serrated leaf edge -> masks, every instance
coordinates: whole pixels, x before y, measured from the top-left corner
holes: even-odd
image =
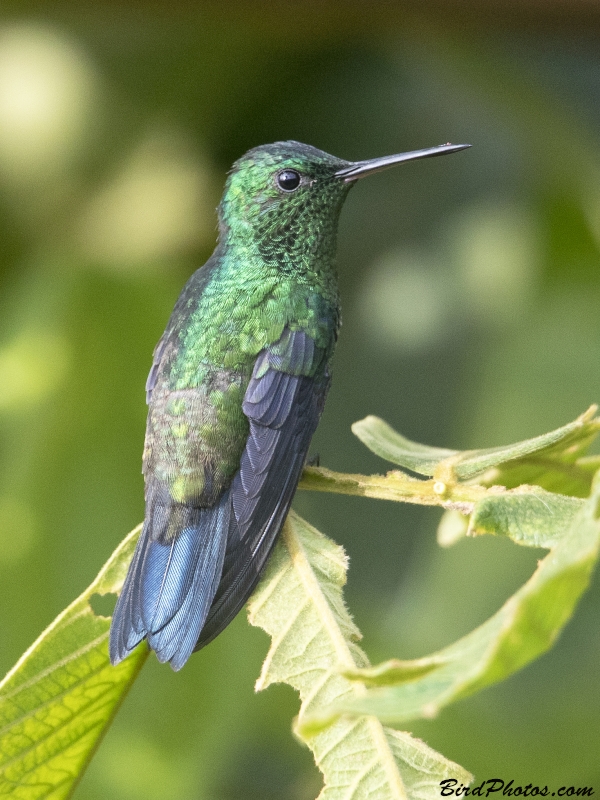
[[[324,751],[316,752],[312,746],[316,736],[334,720],[321,719],[314,730],[304,727],[303,722],[306,708],[321,686],[335,673],[339,676],[343,669],[356,670],[358,666],[352,654],[352,644],[347,641],[324,591],[311,565],[308,554],[293,528],[293,522],[299,522],[324,539],[323,535],[291,511],[282,533],[281,543],[287,550],[291,564],[318,610],[337,657],[337,662],[319,678],[317,688],[312,687],[310,692],[300,690],[301,708],[294,726],[295,733],[312,749],[316,762],[326,778],[320,798],[327,792],[327,777],[324,762],[330,752],[345,740],[359,724],[367,724],[376,756],[367,763],[355,777],[344,796],[350,800],[363,779],[378,765],[382,766],[388,785],[393,792],[389,800],[407,800],[408,794],[390,740],[401,742],[419,751],[421,758],[440,759],[463,778],[463,783],[468,784],[471,778],[467,771],[449,761],[409,734],[386,728],[375,716],[361,716],[353,722],[349,721],[350,727]],[[275,681],[269,674],[270,667],[277,655],[277,649],[297,619],[299,611],[290,622],[274,637],[256,685],[257,691],[265,688]],[[249,604],[249,620],[252,624],[261,626],[256,617],[276,590],[286,572],[282,572],[268,587],[259,588]],[[367,689],[360,683],[350,683],[350,688],[355,696],[361,697],[366,695]],[[349,620],[344,620],[344,628],[350,620],[349,629],[357,639],[360,635],[343,604],[343,610]],[[364,662],[368,663],[365,655],[356,647]],[[346,567],[348,557],[344,554],[343,561]],[[345,579],[339,585],[340,594]]]

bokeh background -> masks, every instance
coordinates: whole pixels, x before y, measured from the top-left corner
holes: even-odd
[[[347,200],[339,235],[339,272],[345,312],[332,389],[314,445],[322,464],[341,471],[372,472],[388,469],[352,437],[350,423],[370,413],[379,414],[412,439],[449,447],[493,446],[535,435],[569,421],[600,397],[600,7],[584,0],[389,3],[381,2],[157,3],[3,3],[0,25],[0,671],[4,672],[58,612],[86,587],[113,549],[143,515],[141,456],[145,419],[143,387],[153,351],[181,286],[210,253],[215,241],[215,208],[230,163],[251,146],[288,137],[305,141],[345,158],[360,159],[452,141],[473,143],[469,152],[407,165],[361,182]],[[74,796],[88,800],[276,800],[312,800],[320,790],[319,772],[289,730],[299,702],[289,686],[252,692],[267,646],[266,634],[248,626],[243,612],[223,635],[176,675],[150,658]],[[434,538],[439,512],[362,499],[301,493],[295,508],[347,549],[351,559],[347,596],[371,659],[420,656],[449,643],[487,618],[531,573],[540,554],[494,539],[462,542],[451,550],[439,550]],[[553,651],[512,679],[413,727],[418,736],[483,779],[495,777],[527,783],[600,787],[599,601],[597,581]]]

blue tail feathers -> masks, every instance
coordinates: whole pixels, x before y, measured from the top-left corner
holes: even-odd
[[[203,627],[221,578],[231,507],[230,493],[226,491],[218,504],[210,508],[201,508],[178,505],[176,510],[159,502],[150,503],[143,529],[124,585],[113,615],[109,646],[111,662],[116,664],[123,660],[144,637],[161,662],[169,661],[174,670],[179,670],[191,655]],[[168,537],[164,537],[165,519],[177,517],[178,529]]]

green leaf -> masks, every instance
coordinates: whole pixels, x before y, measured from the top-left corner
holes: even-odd
[[[600,429],[600,419],[594,418],[597,408],[593,406],[573,422],[546,434],[506,446],[480,450],[460,451],[432,447],[415,443],[403,437],[382,420],[371,415],[353,424],[352,431],[367,447],[382,458],[419,474],[431,477],[437,474],[441,467],[447,466],[459,480],[468,480],[504,463],[533,455],[558,460],[574,461],[589,445]]]
[[[95,614],[89,602],[93,595],[117,594],[120,590],[142,526],[130,533],[116,549],[97,577],[84,593],[60,614],[25,653],[0,684],[0,797],[10,797],[14,800],[61,800],[70,796],[119,706],[147,657],[147,646],[139,646],[129,658],[116,667],[110,665],[107,647],[110,618]]]
[[[541,453],[537,453],[505,463],[489,470],[481,477],[480,482],[486,485],[502,485],[508,488],[513,488],[526,484],[533,484],[549,491],[582,498],[589,497],[592,480],[596,471],[600,468],[600,456],[581,456],[587,449],[597,433],[593,428],[586,437],[585,430],[581,431],[582,436],[574,442],[563,442]]]
[[[469,522],[467,535],[492,534],[507,536],[517,543],[529,546],[550,548],[556,546],[565,536],[577,514],[585,504],[584,500],[577,498],[551,493],[537,487],[524,487],[498,495],[488,495],[477,503]]]
[[[486,472],[480,479],[480,483],[487,485],[501,485],[511,489],[526,484],[533,484],[549,491],[581,498],[589,496],[593,475],[600,464],[592,471],[578,461],[571,464],[566,457],[538,457],[534,455],[516,460],[501,465]]]
[[[539,491],[501,494],[494,498],[488,496],[476,512],[476,524],[531,545],[553,542],[553,547],[526,584],[511,597],[499,611],[484,624],[450,646],[429,657],[412,662],[405,662],[391,661],[372,669],[342,667],[345,677],[386,687],[375,689],[362,696],[349,694],[333,702],[327,701],[314,712],[317,720],[323,718],[334,719],[341,714],[375,714],[382,722],[399,723],[412,719],[433,716],[444,706],[505,678],[549,649],[570,617],[583,591],[587,588],[600,548],[600,473],[594,480],[592,496],[583,504],[560,496],[551,500]],[[541,532],[534,531],[536,518],[541,526]]]
[[[383,420],[375,416],[371,415],[352,424],[352,431],[362,443],[378,456],[390,462],[425,476],[433,476],[436,468],[442,461],[459,455],[460,451],[428,446],[416,443],[404,437]]]
[[[431,656],[426,658],[403,661],[398,659],[392,659],[379,665],[356,669],[348,669],[343,671],[343,675],[351,680],[359,681],[368,686],[388,686],[411,682],[423,677],[447,663],[442,657]]]
[[[366,690],[362,685],[348,681],[339,671],[368,666],[367,658],[355,642],[361,637],[344,604],[342,590],[346,578],[347,560],[344,551],[292,512],[262,580],[249,604],[249,622],[266,630],[273,640],[257,684],[258,691],[275,682],[286,682],[299,691],[302,702],[295,729],[299,737],[309,746],[324,777],[324,787],[318,800],[394,800],[401,798],[438,799],[440,781],[451,776],[466,785],[472,779],[468,773],[408,734],[386,728],[373,717],[362,717],[357,720],[314,718],[315,709],[334,703],[347,702],[363,697]],[[307,725],[308,715],[313,715],[311,724]]]
[[[492,491],[476,502],[470,517],[452,510],[445,512],[438,526],[437,536],[438,544],[443,547],[451,546],[464,537],[486,534],[502,535],[511,538],[514,542],[528,546],[549,548],[557,544],[571,524],[575,515],[581,508],[585,501],[574,497],[548,492],[537,486],[521,486],[515,489],[500,493]]]

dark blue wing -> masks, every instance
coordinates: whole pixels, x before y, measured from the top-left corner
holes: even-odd
[[[264,350],[259,356],[245,394],[243,409],[250,422],[250,433],[241,461],[240,469],[234,479],[230,490],[233,510],[230,520],[222,579],[195,649],[199,649],[216,637],[232,620],[244,604],[259,580],[287,514],[304,464],[311,439],[319,421],[329,383],[326,355],[306,333],[286,330],[282,338],[274,347]]]

